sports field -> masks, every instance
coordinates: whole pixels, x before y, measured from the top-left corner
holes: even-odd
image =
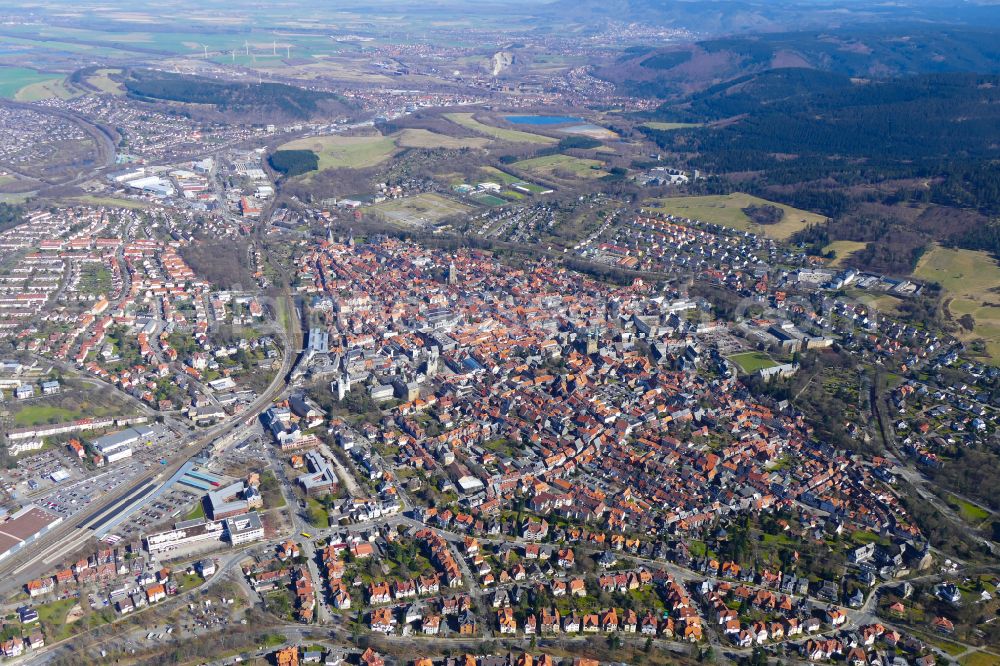
[[[995,365],[1000,365],[1000,265],[986,252],[945,248],[935,245],[922,256],[913,274],[918,279],[940,283],[945,291],[947,310],[956,322],[964,315],[970,315],[974,321],[973,331],[968,331],[960,328],[957,335],[967,342],[982,339],[990,358],[984,359]]]
[[[729,360],[736,364],[741,368],[743,372],[749,374],[762,369],[774,367],[778,365],[766,352],[753,351],[734,355],[729,357]]]
[[[498,140],[516,143],[552,144],[558,141],[554,138],[522,131],[496,127],[476,121],[472,113],[449,113],[444,115],[448,120],[478,133]]]
[[[786,239],[809,224],[817,224],[826,220],[824,216],[770,201],[744,193],[734,193],[727,195],[721,195],[674,197],[649,201],[646,207],[668,214],[726,226],[742,231],[751,231],[778,239]],[[762,206],[768,204],[782,208],[785,214],[780,222],[770,225],[757,225],[741,210],[752,205]]]
[[[559,172],[571,173],[574,178],[586,179],[599,178],[609,174],[602,169],[603,163],[597,160],[580,158],[562,154],[556,154],[524,160],[513,165],[526,171],[544,176],[559,178]]]
[[[435,193],[424,193],[419,195],[386,201],[375,205],[371,208],[382,215],[390,222],[408,226],[421,226],[434,223],[443,218],[453,215],[467,213],[475,208]]]

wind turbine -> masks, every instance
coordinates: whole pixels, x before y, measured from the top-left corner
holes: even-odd
[[[208,50],[207,45],[203,44],[202,44],[204,51],[204,57],[207,61],[208,57]]]
[[[287,51],[286,59],[290,59],[290,53],[291,45],[287,45],[286,47]]]
[[[235,63],[235,56],[236,52],[234,48],[231,53],[232,58],[232,62]]]
[[[245,40],[245,44],[244,44],[246,55],[249,56],[250,54],[249,49],[249,45],[248,40]]]
[[[272,45],[273,55],[276,56],[276,41],[275,39],[272,43]]]

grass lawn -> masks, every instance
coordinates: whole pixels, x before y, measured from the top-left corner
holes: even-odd
[[[205,513],[204,506],[200,499],[194,506],[191,511],[188,512],[183,520],[191,520],[205,517]]]
[[[73,633],[73,624],[65,621],[70,610],[80,602],[77,598],[72,597],[67,599],[56,601],[41,605],[35,608],[39,615],[39,620],[44,630],[46,641],[51,642],[62,640]]]
[[[708,550],[706,545],[703,541],[692,539],[687,541],[689,552],[693,557],[700,558],[706,557]]]
[[[860,302],[884,314],[899,314],[898,306],[903,301],[899,298],[889,294],[882,294],[857,290],[852,290],[849,294]]]
[[[591,179],[606,176],[607,172],[602,169],[603,165],[599,160],[580,158],[562,154],[556,154],[524,160],[513,165],[532,173],[558,178],[555,172],[569,172],[576,178]]]
[[[641,126],[656,130],[667,131],[681,129],[693,128],[703,126],[699,123],[687,123],[665,122],[657,122],[647,122],[642,124]]]
[[[117,74],[122,70],[114,69],[104,68],[96,70],[95,74],[87,78],[87,83],[97,88],[102,92],[109,93],[116,95],[125,95],[125,90],[121,84],[110,79],[108,75]]]
[[[465,148],[476,149],[483,148],[491,142],[486,138],[456,138],[422,129],[404,129],[397,136],[397,145],[406,148],[437,149],[461,149]]]
[[[408,225],[418,225],[431,224],[445,217],[470,212],[472,207],[435,193],[424,193],[419,195],[386,201],[375,205],[371,209],[383,215],[389,222]]]
[[[994,306],[1000,299],[995,289],[1000,286],[1000,266],[987,252],[945,248],[935,245],[922,256],[913,274],[918,279],[940,283],[946,293],[946,307],[956,321],[964,315],[970,315],[974,321],[973,331],[960,330],[955,334],[966,342],[982,339],[989,357],[982,359],[995,365],[1000,364],[1000,307]]]
[[[980,524],[990,517],[990,513],[986,510],[965,500],[956,497],[952,495],[948,495],[947,500],[947,504],[958,512],[964,520],[974,525]]]
[[[16,425],[21,426],[35,425],[51,422],[62,422],[86,417],[107,416],[119,416],[132,413],[131,409],[119,400],[114,394],[93,389],[92,385],[85,382],[82,387],[65,386],[60,394],[52,396],[39,396],[27,403],[15,402],[11,407]]]
[[[749,374],[762,369],[773,367],[779,365],[767,353],[763,352],[754,351],[734,355],[729,357],[729,360],[737,364],[745,373]]]
[[[112,289],[112,276],[109,269],[103,264],[92,264],[85,264],[81,270],[81,279],[78,288],[79,291],[86,294],[99,295],[107,294]]]
[[[879,538],[878,535],[868,531],[861,530],[857,530],[851,533],[851,540],[855,543],[862,545],[864,545],[868,543],[877,542]]]
[[[960,659],[961,666],[1000,666],[1000,656],[980,651],[975,651]]]
[[[14,99],[19,91],[23,88],[44,81],[61,81],[63,77],[50,74],[31,69],[18,67],[0,67],[0,97]]]
[[[329,516],[326,510],[318,500],[310,496],[307,500],[307,504],[309,512],[309,519],[311,524],[315,527],[322,529],[326,529],[330,527]]]
[[[149,208],[151,204],[144,201],[140,201],[110,197],[87,195],[73,197],[71,202],[101,206],[124,208],[136,210],[143,210]]]
[[[281,645],[285,642],[285,637],[281,634],[275,633],[271,633],[266,635],[262,643],[265,647],[272,648]]]
[[[480,171],[484,173],[486,181],[495,181],[502,184],[507,185],[520,182],[519,178],[513,175],[491,166],[490,166],[480,168]]]
[[[28,405],[19,410],[15,415],[14,420],[16,425],[23,427],[49,423],[50,421],[55,422],[62,422],[82,418],[82,414],[71,410],[49,405]]]
[[[557,142],[556,138],[516,130],[501,128],[481,123],[474,118],[472,113],[449,113],[443,115],[449,120],[461,126],[486,136],[503,141],[514,143],[553,144]]]
[[[307,137],[289,142],[280,146],[278,150],[310,150],[316,153],[319,158],[319,170],[334,168],[343,168],[360,169],[375,166],[389,157],[396,149],[396,143],[393,137],[377,135],[371,136],[354,136],[326,135],[325,136]]]
[[[175,574],[173,577],[179,592],[183,592],[196,587],[204,583],[205,579],[195,572],[191,574]]]
[[[848,256],[855,252],[865,248],[867,243],[861,242],[842,240],[830,242],[831,243],[823,248],[824,253],[831,251],[835,252],[835,258],[828,264],[832,267],[839,267]]]
[[[41,622],[50,622],[58,624],[64,623],[67,615],[71,608],[77,604],[79,600],[74,597],[66,599],[52,602],[36,607]]]
[[[751,231],[778,239],[785,239],[810,224],[817,224],[826,220],[824,216],[766,200],[743,193],[735,193],[726,195],[675,197],[654,200],[647,203],[647,207],[668,214],[726,226],[742,231]],[[752,222],[742,209],[752,205],[766,205],[774,205],[784,210],[785,214],[782,220],[776,224],[760,226]]]
[[[959,644],[940,638],[935,638],[929,641],[931,643],[935,646],[941,649],[948,654],[952,656],[956,656],[965,652],[966,648]]]

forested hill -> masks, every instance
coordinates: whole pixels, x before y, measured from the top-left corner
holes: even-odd
[[[725,119],[732,121],[694,130],[667,132],[648,131],[665,150],[694,145],[705,168],[718,172],[797,168],[796,162],[806,160],[826,163],[858,159],[888,168],[897,164],[968,159],[1000,159],[1000,75],[934,74],[880,81],[859,82],[844,76],[811,70],[772,70],[712,88],[681,103],[664,105],[655,115],[661,119],[708,123]]]
[[[720,38],[656,49],[632,49],[616,62],[599,69],[599,75],[619,86],[622,91],[635,95],[674,98],[702,90],[720,81],[727,81],[777,68],[806,68],[854,77],[881,79],[931,73],[963,72],[1000,73],[1000,28],[952,26],[900,25],[894,24],[887,27],[866,26],[819,31],[800,31]]]
[[[646,24],[685,29],[703,35],[773,32],[792,29],[819,28],[828,30],[833,26],[882,26],[906,21],[934,25],[1000,26],[1000,8],[986,3],[964,2],[864,2],[857,0],[783,0],[779,2],[771,0],[555,0],[531,8],[537,16],[577,24],[604,27],[608,21],[635,20]]]
[[[13,228],[24,221],[23,210],[21,207],[6,203],[0,202],[0,231],[4,231]]]
[[[996,225],[984,227],[984,221],[1000,212],[1000,75],[956,73],[929,74],[881,80],[859,80],[843,75],[806,69],[776,69],[715,86],[679,102],[664,104],[653,116],[658,120],[704,123],[700,126],[665,131],[642,128],[665,152],[680,156],[689,165],[719,177],[718,187],[738,187],[783,203],[824,213],[836,220],[833,226],[806,240],[811,243],[842,239],[882,243],[886,260],[861,257],[861,264],[903,274],[910,271],[927,239],[1000,254],[1000,231]],[[908,203],[925,212],[917,217],[906,212]]]
[[[148,101],[160,100],[210,106],[231,118],[235,117],[250,120],[273,120],[278,119],[307,120],[322,114],[329,115],[346,114],[350,109],[339,96],[329,92],[315,91],[285,84],[265,82],[261,84],[229,82],[143,70],[131,71],[125,82],[128,93],[134,97]]]

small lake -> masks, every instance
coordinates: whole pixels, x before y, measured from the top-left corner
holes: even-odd
[[[526,115],[525,115],[512,115],[504,117],[508,122],[520,125],[553,125],[571,123],[578,123],[583,120],[577,117],[565,116]]]

